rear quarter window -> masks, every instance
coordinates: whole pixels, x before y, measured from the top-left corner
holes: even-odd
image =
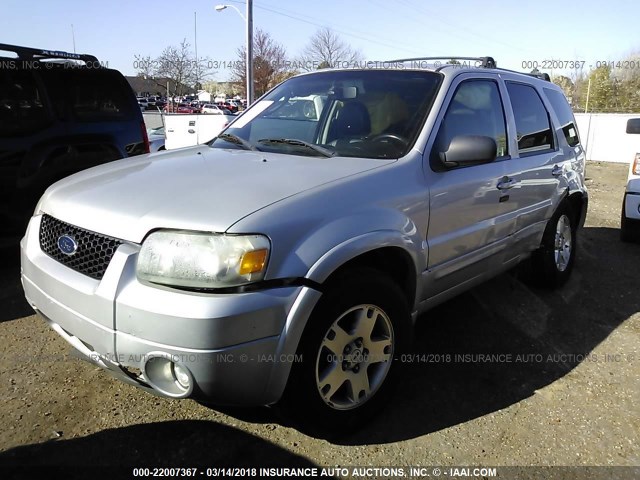
[[[559,121],[565,138],[569,146],[574,147],[580,143],[578,132],[573,114],[564,94],[555,90],[547,88],[544,88],[543,90],[553,109]]]
[[[132,106],[139,110],[138,104],[130,88],[117,72],[106,70],[65,69],[55,73],[55,79],[51,79],[52,88],[55,92],[52,96],[61,116],[83,121],[100,121],[119,120],[133,116],[133,110]]]

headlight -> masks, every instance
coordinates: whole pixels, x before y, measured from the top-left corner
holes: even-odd
[[[158,231],[149,235],[144,241],[137,260],[137,275],[140,279],[159,284],[198,288],[219,288],[236,286],[262,280],[265,274],[270,248],[270,243],[267,237],[260,235],[231,235],[175,231]]]

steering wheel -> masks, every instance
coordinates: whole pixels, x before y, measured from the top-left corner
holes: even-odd
[[[375,142],[381,142],[387,140],[391,140],[405,146],[408,144],[408,140],[405,138],[395,134],[389,133],[383,133],[372,136],[369,140]]]

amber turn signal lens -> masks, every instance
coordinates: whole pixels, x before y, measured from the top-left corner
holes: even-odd
[[[244,275],[252,273],[261,272],[265,265],[267,257],[268,252],[267,248],[259,250],[248,252],[244,254],[241,261],[239,274]]]
[[[635,175],[640,175],[640,154],[636,154],[632,168],[632,173]]]

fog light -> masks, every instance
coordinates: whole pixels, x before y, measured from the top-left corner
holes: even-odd
[[[143,376],[151,387],[165,395],[176,398],[185,398],[191,395],[194,386],[192,377],[187,367],[179,365],[173,361],[176,357],[164,352],[149,352],[149,358],[143,368]]]
[[[188,389],[190,385],[190,378],[185,368],[179,365],[180,364],[173,363],[173,374],[178,384],[184,388]]]

